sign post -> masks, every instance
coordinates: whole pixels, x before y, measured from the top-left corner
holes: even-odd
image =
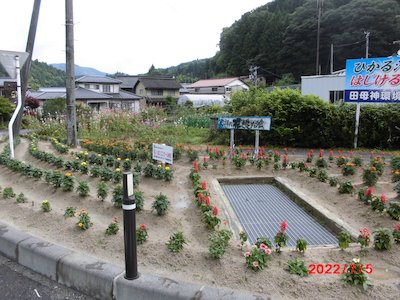
[[[153,160],[160,161],[164,163],[167,163],[171,165],[173,164],[173,147],[165,145],[166,144],[154,144],[153,142],[152,149],[152,156]]]
[[[234,146],[235,148],[234,139],[234,129],[230,129],[230,148],[231,150],[229,154],[229,156],[231,159],[233,155],[231,154],[234,153]]]
[[[137,259],[136,231],[136,206],[133,189],[133,174],[130,172],[123,174],[123,207],[124,236],[125,254],[125,278],[128,280],[133,280],[138,278]]]
[[[354,142],[354,148],[357,148],[359,129],[360,105],[362,103],[400,103],[400,56],[395,56],[391,57],[358,59],[351,59],[346,61],[346,84],[344,102],[357,102],[356,115],[355,133]]]
[[[259,131],[262,130],[269,131],[271,127],[271,117],[267,116],[263,116],[259,117],[218,117],[218,129],[231,129],[230,140],[230,144],[231,150],[230,157],[232,157],[232,153],[234,150],[234,129],[245,130],[255,130],[255,155],[258,155],[259,149]]]

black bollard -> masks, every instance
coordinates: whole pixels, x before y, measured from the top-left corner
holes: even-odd
[[[137,259],[136,231],[136,205],[135,200],[133,196],[133,174],[130,172],[123,174],[123,210],[124,232],[125,256],[125,278],[128,280],[133,280],[138,278]]]

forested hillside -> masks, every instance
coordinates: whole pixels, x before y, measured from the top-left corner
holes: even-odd
[[[276,0],[245,14],[231,26],[223,29],[220,40],[220,50],[213,58],[194,61],[159,71],[163,73],[174,74],[182,81],[189,81],[209,77],[247,75],[249,66],[253,64],[260,67],[259,72],[265,76],[271,82],[285,74],[292,73],[298,81],[301,75],[316,74],[316,56],[318,11],[317,0]],[[396,52],[399,46],[392,43],[396,40],[400,40],[400,0],[319,0],[322,5],[320,23],[320,66],[322,75],[330,72],[330,46],[334,44],[334,70],[345,68],[345,59],[365,57],[365,51],[366,45],[365,32],[370,32],[369,57],[389,56]]]

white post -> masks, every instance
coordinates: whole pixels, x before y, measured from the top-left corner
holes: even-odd
[[[356,110],[356,114],[355,129],[354,145],[354,149],[358,148],[357,147],[358,141],[359,125],[360,111],[360,102],[357,102]]]
[[[17,79],[17,106],[10,120],[9,125],[9,134],[10,150],[10,154],[11,158],[14,158],[14,148],[13,141],[14,143],[13,134],[13,125],[15,121],[19,111],[22,105],[21,87],[20,68],[20,64],[19,57],[17,54],[15,57],[15,64]]]
[[[229,157],[232,158],[232,153],[234,150],[234,129],[231,129],[230,132],[230,148],[231,150],[229,154]]]
[[[257,157],[259,152],[259,130],[256,130],[255,133],[255,157]]]

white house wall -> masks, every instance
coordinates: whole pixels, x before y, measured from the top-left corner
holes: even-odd
[[[329,101],[330,99],[330,91],[345,91],[345,75],[326,75],[322,76],[305,76],[301,77],[301,95],[315,95],[319,97],[324,100]]]
[[[248,90],[249,88],[247,85],[240,80],[235,80],[224,87],[226,88],[231,88],[232,93],[233,92],[235,91],[239,91]]]

